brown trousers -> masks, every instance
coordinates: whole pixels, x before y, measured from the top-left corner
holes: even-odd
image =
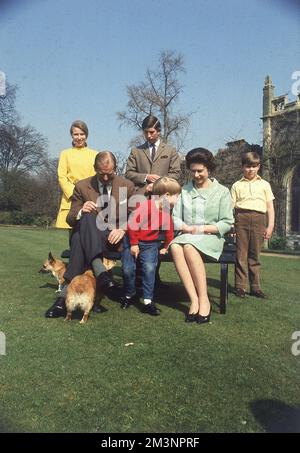
[[[249,279],[250,290],[256,290],[260,289],[260,280],[259,276],[260,264],[259,258],[264,238],[263,238],[266,222],[266,214],[249,210],[235,209],[235,223],[236,237],[237,255],[235,269],[235,287],[246,290]]]

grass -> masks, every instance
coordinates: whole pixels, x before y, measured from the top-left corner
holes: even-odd
[[[101,314],[92,313],[87,325],[80,325],[77,319],[68,324],[61,319],[46,319],[43,314],[55,298],[56,281],[51,275],[37,274],[50,249],[57,257],[67,245],[67,235],[65,231],[15,228],[0,228],[1,254],[0,270],[1,280],[1,317],[0,330],[6,335],[6,355],[0,355],[0,389],[1,393],[0,432],[32,432],[169,433],[300,431],[299,391],[300,356],[291,355],[292,333],[300,330],[299,304],[300,282],[299,278],[300,260],[267,256],[262,257],[262,271],[263,289],[270,295],[266,302],[249,296],[243,301],[230,294],[227,315],[218,315],[219,289],[219,265],[208,265],[209,293],[214,306],[210,325],[185,325],[184,314],[188,309],[187,298],[171,263],[163,263],[160,272],[164,282],[169,282],[169,289],[158,294],[157,302],[163,313],[157,319],[141,313],[137,305],[123,312],[117,303],[105,298],[101,304],[108,310]],[[230,269],[229,282],[233,285],[233,269]],[[116,279],[120,279],[120,268],[115,268]]]

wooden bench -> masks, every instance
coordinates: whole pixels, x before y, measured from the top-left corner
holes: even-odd
[[[225,237],[225,241],[222,253],[218,261],[205,257],[204,260],[205,263],[220,264],[220,314],[226,314],[226,305],[228,301],[228,264],[235,264],[236,258],[236,251],[235,236],[233,232],[229,232]],[[173,262],[172,257],[169,255],[161,255],[161,262]],[[62,258],[69,258],[69,250],[64,250],[61,255]],[[108,254],[106,257],[110,258]]]

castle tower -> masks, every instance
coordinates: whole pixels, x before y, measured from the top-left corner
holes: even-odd
[[[270,76],[268,74],[265,79],[265,84],[263,90],[263,118],[271,115],[272,113],[272,101],[274,98],[274,86],[272,85],[272,81]]]
[[[263,172],[266,177],[268,177],[269,163],[268,156],[271,145],[271,135],[272,137],[271,128],[271,119],[273,111],[272,110],[272,102],[274,98],[274,88],[271,78],[268,74],[265,79],[265,82],[263,90],[263,114],[262,118],[263,122],[263,156],[265,164],[264,165],[264,170]]]

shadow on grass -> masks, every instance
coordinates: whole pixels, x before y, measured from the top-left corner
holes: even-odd
[[[189,313],[189,298],[181,282],[176,283],[172,282],[168,283],[164,282],[164,286],[155,291],[155,296],[156,300],[159,304],[164,305],[170,308],[172,308],[185,314]],[[210,295],[210,300],[212,304],[212,310],[219,312],[219,305]],[[217,306],[218,308],[216,311],[214,306]]]
[[[251,403],[250,406],[252,413],[265,430],[266,432],[273,433],[300,433],[300,407],[291,406],[281,401],[273,400],[258,400]]]
[[[218,279],[208,278],[207,280],[208,290],[209,288],[210,287],[214,287],[212,288],[220,289],[220,280]],[[229,293],[233,293],[234,287],[228,283],[228,291]]]
[[[189,300],[185,290],[181,283],[168,282],[163,282],[163,287],[159,287],[159,288],[155,290],[155,297],[156,301],[160,304],[181,312],[186,314],[188,311],[188,306],[181,301],[187,301]]]
[[[7,420],[0,419],[0,433],[15,433],[20,431],[16,428],[18,427],[14,427],[12,423]]]
[[[39,285],[39,289],[50,288],[57,290],[58,286],[58,284],[52,283],[45,283],[44,285],[40,286]]]

